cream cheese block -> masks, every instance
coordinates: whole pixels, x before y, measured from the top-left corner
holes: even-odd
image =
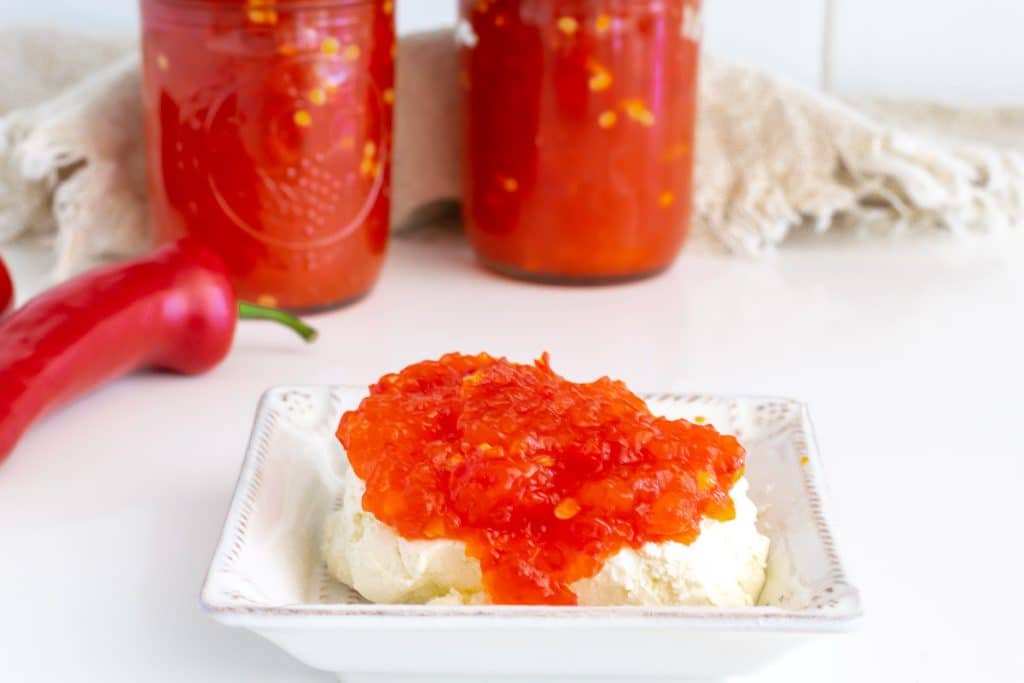
[[[597,575],[571,584],[580,605],[708,606],[738,607],[755,605],[764,582],[769,539],[757,531],[757,508],[748,495],[748,481],[740,478],[729,493],[735,504],[736,518],[726,522],[704,518],[698,539],[689,545],[676,542],[649,543],[637,549],[627,548],[610,557]],[[348,468],[342,508],[328,517],[324,529],[323,553],[332,575],[374,603],[451,604],[486,604],[490,600],[483,589],[479,561],[466,555],[464,542],[452,540],[406,540],[361,507],[366,484]]]

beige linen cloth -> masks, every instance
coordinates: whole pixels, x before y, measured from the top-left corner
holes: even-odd
[[[695,231],[738,253],[758,253],[777,245],[796,229],[826,230],[841,224],[888,231],[923,226],[959,231],[997,231],[1024,224],[1024,110],[965,111],[920,104],[850,102],[793,85],[762,72],[708,56],[703,64],[696,164]],[[7,28],[0,35],[0,243],[31,234],[53,235],[59,277],[96,258],[131,255],[149,247],[139,91],[138,48],[129,37],[101,37],[43,29]],[[446,30],[403,37],[399,48],[393,201],[396,228],[409,224],[438,201],[459,198],[458,90],[454,36]]]

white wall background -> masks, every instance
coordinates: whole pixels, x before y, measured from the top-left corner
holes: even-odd
[[[811,85],[827,84],[845,94],[931,99],[969,105],[1024,103],[1024,0],[705,0],[708,48],[711,52],[758,65]],[[102,30],[135,28],[137,0],[0,0],[0,23],[51,22]],[[399,26],[402,32],[443,25],[454,19],[456,0],[397,0]]]

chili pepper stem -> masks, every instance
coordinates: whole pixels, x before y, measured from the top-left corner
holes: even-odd
[[[294,331],[309,343],[315,342],[318,337],[317,331],[297,318],[283,311],[246,302],[239,302],[238,307],[240,320],[266,320],[275,322],[285,325]]]

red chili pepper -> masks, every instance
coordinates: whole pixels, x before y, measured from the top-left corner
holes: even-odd
[[[13,304],[14,300],[14,294],[13,283],[5,264],[2,258],[0,258],[0,316],[3,316]]]
[[[237,302],[226,268],[217,255],[195,242],[186,239],[163,247],[149,257],[92,271],[43,293],[0,322],[0,463],[12,451],[20,437],[37,418],[106,381],[142,368],[156,368],[184,374],[198,374],[211,369],[224,359],[231,347],[238,318],[274,319],[291,327],[309,341],[315,339],[316,331],[280,311]]]

